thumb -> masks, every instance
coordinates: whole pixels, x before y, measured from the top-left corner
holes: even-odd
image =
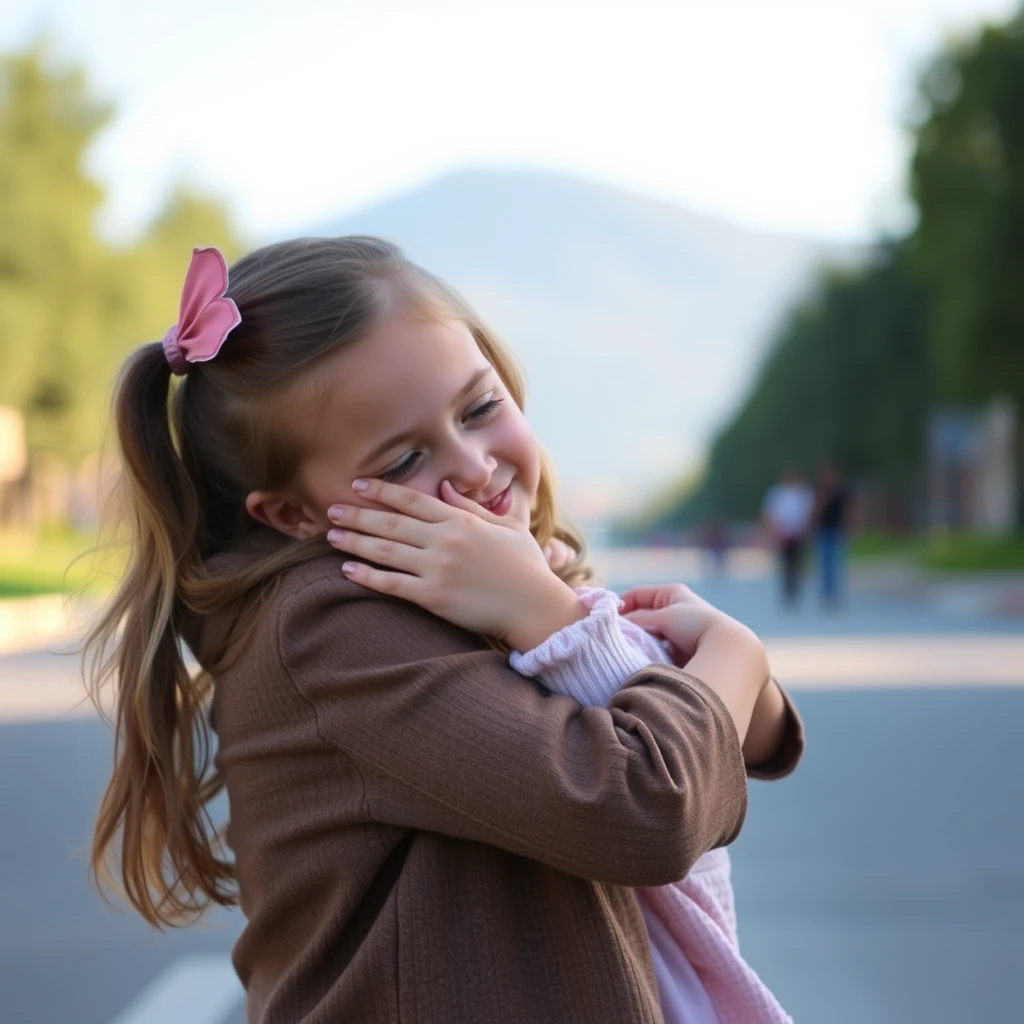
[[[637,609],[629,612],[623,613],[623,617],[643,628],[657,628],[662,619],[661,610],[655,609]]]

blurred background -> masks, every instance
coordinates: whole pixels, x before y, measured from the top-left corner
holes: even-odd
[[[807,719],[809,751],[796,777],[776,786],[752,785],[750,818],[733,852],[743,951],[798,1022],[1008,1021],[1024,1019],[1024,778],[1018,754],[1024,727],[1024,11],[1004,0],[914,0],[688,4],[545,2],[356,3],[170,0],[26,0],[0,17],[0,1012],[4,1024],[237,1024],[244,1016],[227,953],[242,924],[239,914],[216,914],[204,927],[157,936],[88,888],[84,850],[112,754],[108,728],[86,708],[68,646],[119,574],[119,552],[90,553],[118,469],[106,423],[113,374],[130,350],[170,326],[193,245],[219,245],[229,260],[263,242],[303,234],[380,233],[459,288],[518,354],[527,378],[527,413],[557,468],[564,507],[586,530],[602,575],[612,586],[681,579],[758,630]]]

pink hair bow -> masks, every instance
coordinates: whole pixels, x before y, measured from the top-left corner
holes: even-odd
[[[183,287],[179,310],[178,323],[170,328],[163,340],[163,348],[172,372],[177,375],[186,374],[189,363],[210,361],[216,356],[228,335],[242,320],[235,301],[225,297],[228,286],[227,264],[216,247],[194,248]]]

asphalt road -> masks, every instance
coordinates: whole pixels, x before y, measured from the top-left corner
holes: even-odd
[[[1024,687],[982,688],[966,677],[962,688],[801,691],[797,696],[808,729],[809,747],[799,773],[781,784],[752,784],[749,818],[733,852],[741,940],[745,954],[798,1022],[849,1024],[998,1022],[1024,1020],[1024,779],[1019,750],[1024,732]],[[0,723],[0,1023],[12,1024],[242,1024],[241,995],[232,986],[227,954],[242,922],[236,913],[222,913],[199,928],[154,935],[131,915],[105,906],[86,882],[84,849],[112,753],[104,725],[87,718]],[[1020,636],[1020,621],[983,620],[961,609],[859,597],[840,615],[823,614],[812,605],[785,614],[774,607],[768,582],[706,582],[706,593],[768,635],[871,638],[906,633],[947,638],[962,634]],[[42,654],[0,659],[0,687],[69,671],[68,662]]]

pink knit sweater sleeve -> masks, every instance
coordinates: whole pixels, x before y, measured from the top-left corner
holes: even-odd
[[[654,637],[618,613],[619,597],[613,592],[602,588],[576,587],[576,592],[591,614],[551,635],[544,643],[526,653],[514,652],[510,655],[510,666],[522,675],[541,678],[549,690],[572,697],[584,706],[604,706],[634,673],[652,663],[669,664],[670,660],[660,642]]]

